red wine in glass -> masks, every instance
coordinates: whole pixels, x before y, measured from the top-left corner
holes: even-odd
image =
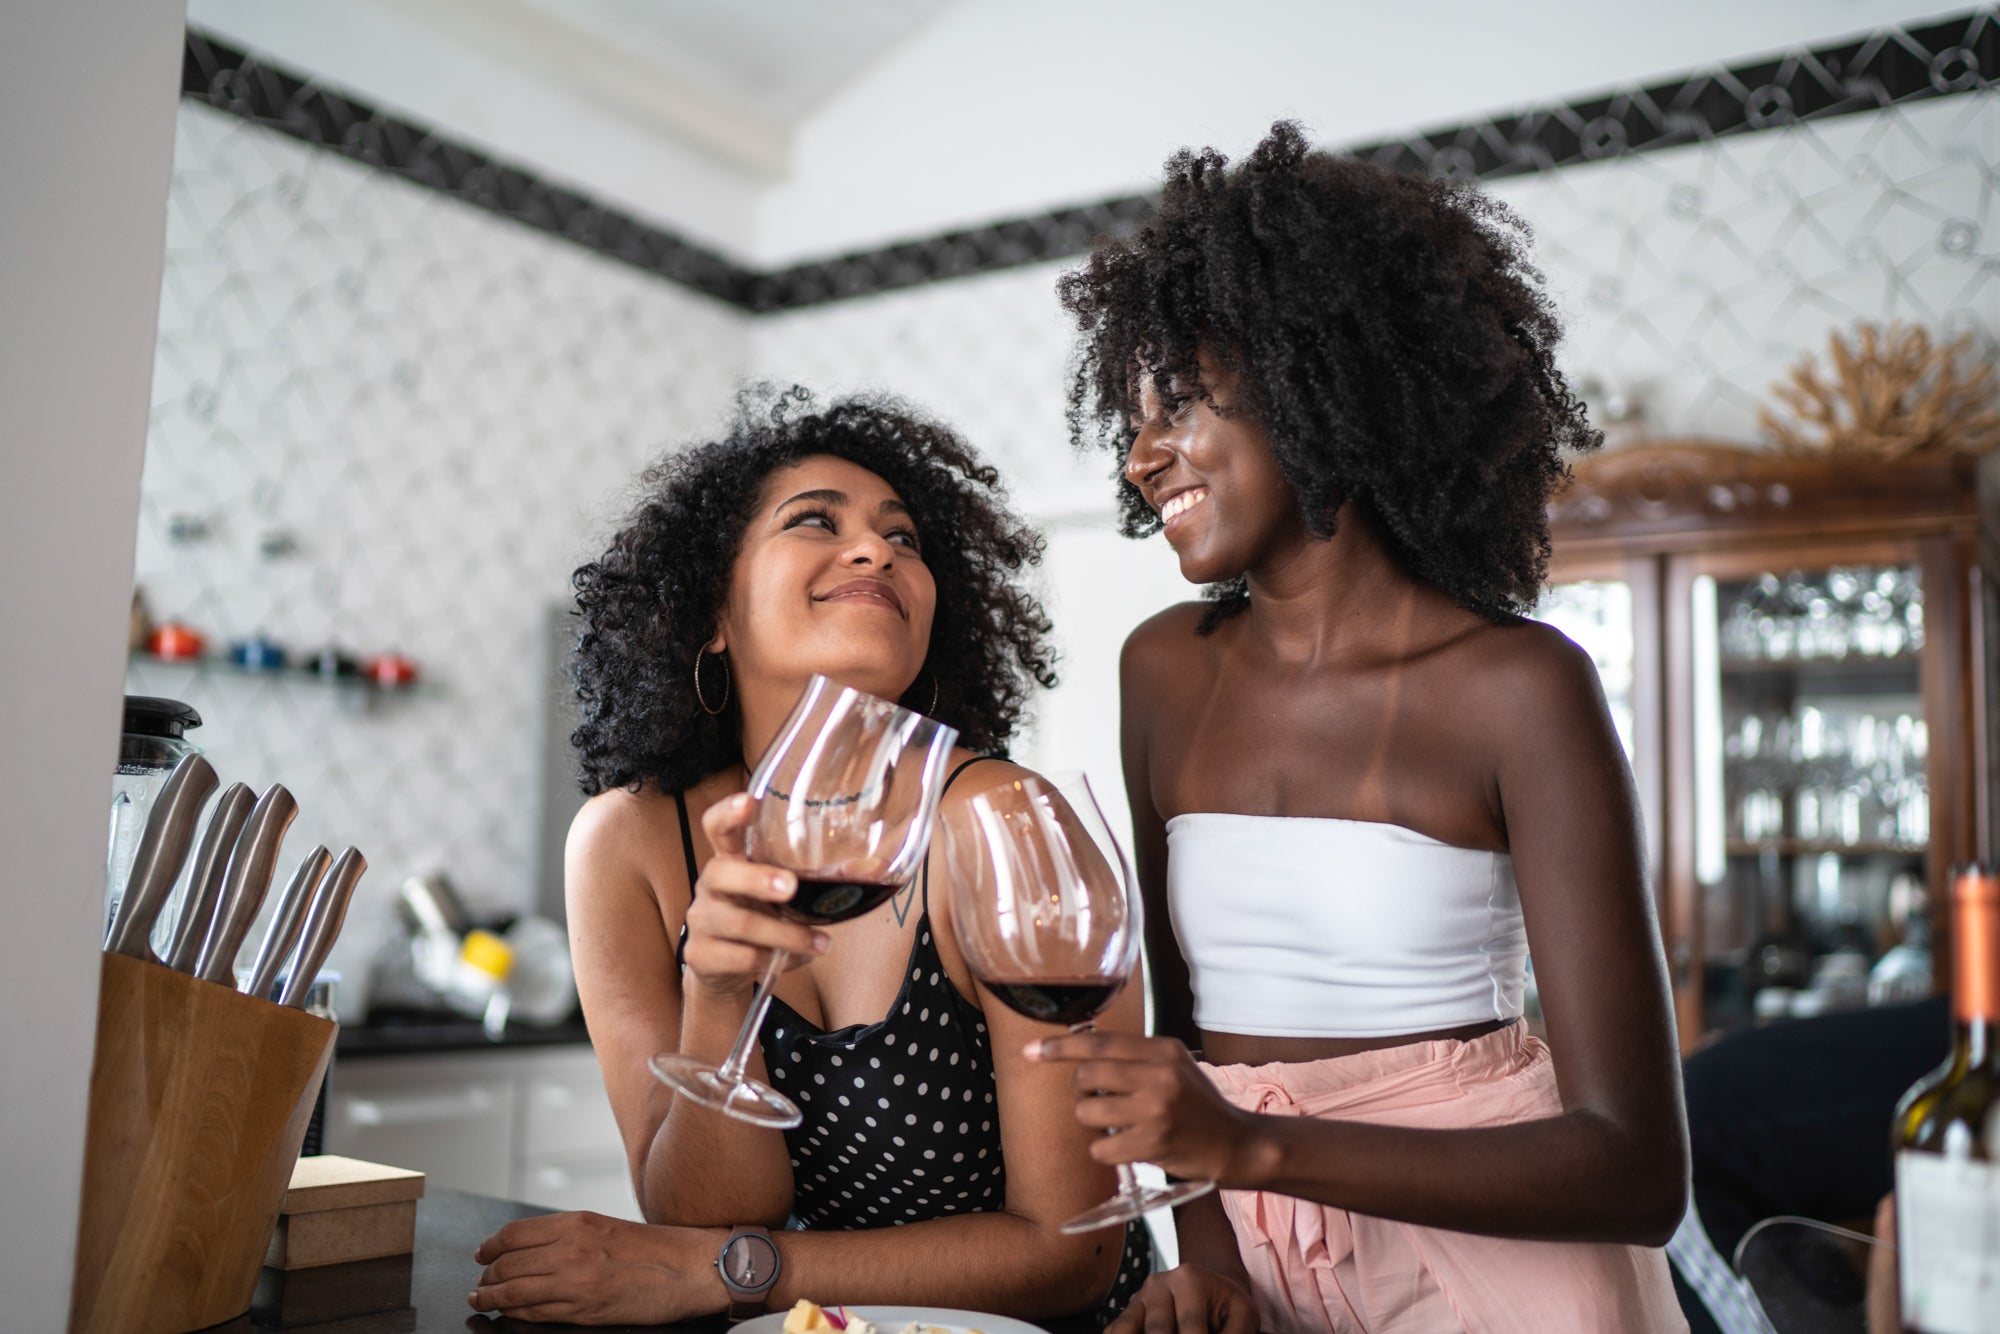
[[[1041,980],[1016,980],[984,979],[984,985],[1011,1009],[1031,1020],[1073,1027],[1091,1021],[1106,1008],[1122,989],[1122,982],[1090,977]]]
[[[953,924],[970,967],[982,985],[1003,1003],[1029,1019],[1086,1032],[1137,970],[1142,912],[1130,868],[1083,774],[1044,777],[1029,776],[974,795],[966,801],[967,824],[949,831]],[[1181,1181],[1155,1188],[1142,1187],[1130,1165],[1118,1166],[1119,1189],[1112,1199],[1061,1226],[1071,1234],[1124,1223],[1154,1209],[1191,1201],[1215,1188],[1210,1181]]]
[[[825,879],[798,874],[796,894],[788,902],[778,905],[780,915],[799,922],[820,925],[842,922],[865,914],[885,902],[904,886],[900,884],[869,881],[845,877]]]
[[[874,909],[912,879],[928,847],[956,732],[943,724],[815,675],[751,775],[749,793],[757,802],[746,836],[746,851],[753,861],[790,870],[798,879],[798,892],[779,912],[814,925],[848,920]],[[751,1124],[790,1129],[803,1121],[797,1105],[768,1085],[747,1073],[776,982],[789,961],[783,951],[773,951],[750,1008],[728,1056],[718,1067],[676,1051],[656,1054],[647,1065],[676,1095]]]

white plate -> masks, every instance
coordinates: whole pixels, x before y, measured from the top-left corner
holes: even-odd
[[[850,1314],[860,1316],[876,1326],[880,1334],[896,1334],[911,1322],[945,1328],[953,1334],[963,1334],[972,1329],[988,1334],[1048,1334],[1039,1327],[1018,1319],[948,1308],[861,1305],[846,1308]],[[772,1312],[732,1326],[729,1334],[780,1334],[788,1312]]]

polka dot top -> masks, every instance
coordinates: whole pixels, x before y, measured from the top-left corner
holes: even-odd
[[[951,983],[938,953],[928,916],[928,861],[922,875],[923,911],[899,991],[883,1020],[825,1032],[775,996],[761,1028],[761,1046],[773,1084],[801,1108],[803,1124],[785,1132],[794,1181],[791,1228],[866,1229],[1004,1208],[1006,1193],[994,1070],[985,1018]],[[1119,1271],[1100,1314],[1105,1321],[1122,1309],[1153,1268],[1150,1235],[1141,1221],[1127,1225]],[[697,879],[684,800],[678,796],[691,886]]]

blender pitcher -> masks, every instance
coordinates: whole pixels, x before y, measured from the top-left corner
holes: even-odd
[[[153,803],[177,764],[185,756],[202,749],[184,738],[185,730],[202,725],[200,714],[189,705],[172,699],[127,695],[124,700],[124,722],[110,814],[104,925],[107,931],[116,916]],[[171,901],[160,915],[153,934],[156,941],[169,938],[179,903]]]

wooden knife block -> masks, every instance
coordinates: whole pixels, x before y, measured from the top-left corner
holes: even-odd
[[[102,964],[71,1321],[71,1333],[182,1334],[233,1318],[248,1308],[333,1047],[336,1024],[147,962],[107,953]]]

